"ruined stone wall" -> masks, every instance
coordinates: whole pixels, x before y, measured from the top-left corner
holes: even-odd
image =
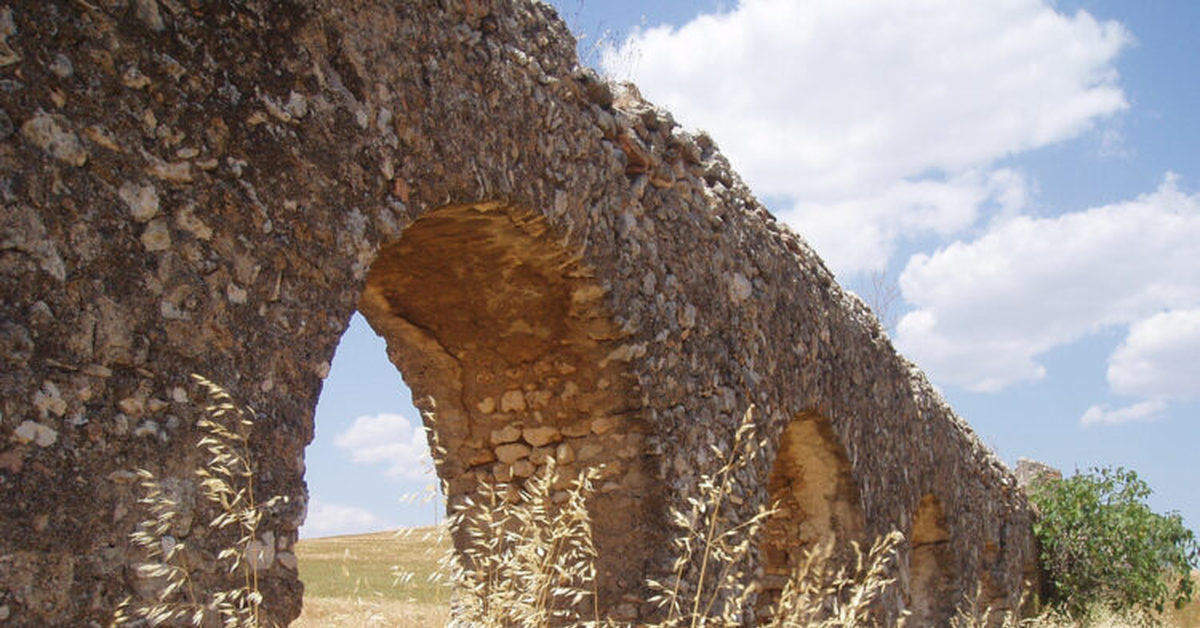
[[[868,539],[896,528],[917,540],[901,557],[899,592],[888,608],[923,608],[932,624],[945,622],[929,595],[971,593],[981,581],[994,604],[1015,606],[1031,553],[1028,509],[1006,470],[891,344],[859,300],[843,292],[806,242],[778,223],[752,196],[708,137],[685,134],[666,113],[576,67],[573,40],[547,5],[522,1],[24,0],[0,4],[0,619],[13,626],[106,625],[117,602],[162,585],[136,568],[145,558],[127,539],[145,513],[132,480],[142,467],[165,479],[184,510],[169,534],[187,545],[200,587],[221,585],[214,557],[226,539],[201,524],[212,514],[197,496],[192,471],[204,462],[194,445],[205,400],[188,375],[200,372],[258,410],[252,440],[260,494],[289,496],[268,513],[258,541],[272,549],[261,571],[266,613],[284,622],[298,615],[302,591],[291,550],[305,510],[303,449],[312,436],[312,413],[338,339],[356,308],[367,316],[425,408],[437,410],[435,429],[447,453],[438,468],[454,496],[467,495],[479,481],[525,477],[552,457],[571,469],[606,464],[595,503],[602,606],[615,618],[647,617],[643,581],[671,570],[666,509],[696,495],[699,474],[710,472],[750,403],[769,445],[736,485],[746,516],[773,498],[790,495],[794,507],[767,529],[763,577],[787,564],[790,549],[824,537]]]

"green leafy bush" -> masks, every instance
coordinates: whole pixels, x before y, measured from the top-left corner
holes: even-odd
[[[1179,513],[1159,514],[1151,511],[1145,501],[1152,491],[1134,472],[1120,468],[1095,469],[1061,480],[1048,480],[1035,484],[1029,496],[1041,513],[1034,528],[1041,545],[1041,558],[1052,588],[1050,601],[1080,620],[1095,608],[1106,606],[1118,611],[1161,612],[1168,601],[1180,607],[1192,598],[1191,570],[1197,566],[1200,553],[1194,533],[1185,527]]]

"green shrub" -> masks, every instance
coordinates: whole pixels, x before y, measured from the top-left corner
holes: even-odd
[[[1076,474],[1068,479],[1043,481],[1033,487],[1030,498],[1040,511],[1040,518],[1033,528],[1041,544],[1041,558],[1052,588],[1050,601],[1078,620],[1085,618],[1091,609],[1106,605],[1116,611],[1131,610],[1148,614],[1162,611],[1168,601],[1179,607],[1192,598],[1191,570],[1196,567],[1200,553],[1194,533],[1185,527],[1179,513],[1159,514],[1150,510],[1145,501],[1152,491],[1132,470],[1103,468]]]

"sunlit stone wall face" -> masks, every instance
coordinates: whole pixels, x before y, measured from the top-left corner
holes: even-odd
[[[205,524],[216,514],[197,492],[195,470],[208,463],[195,445],[207,402],[189,374],[201,373],[257,410],[249,442],[259,496],[275,497],[253,539],[266,617],[285,623],[299,614],[302,594],[292,547],[306,510],[303,452],[312,435],[312,413],[337,342],[356,308],[365,313],[426,408],[447,451],[438,470],[458,498],[484,482],[533,474],[552,456],[571,470],[605,463],[593,508],[605,616],[652,618],[645,579],[669,580],[674,559],[666,513],[698,496],[701,476],[712,473],[751,404],[766,447],[732,484],[733,521],[748,517],[771,500],[773,469],[787,470],[797,445],[783,435],[802,414],[822,417],[820,449],[839,454],[805,459],[804,477],[838,478],[834,512],[862,513],[861,524],[829,526],[838,541],[912,529],[922,496],[937,495],[945,521],[945,590],[970,593],[984,579],[988,597],[1015,607],[1031,552],[1028,508],[1008,472],[893,347],[862,303],[842,291],[814,252],[753,197],[708,136],[685,133],[666,112],[576,66],[573,40],[548,5],[526,1],[222,0],[207,2],[13,0],[0,4],[0,611],[9,626],[107,625],[118,601],[153,597],[164,585],[141,568],[148,558],[128,537],[148,514],[134,479],[141,468],[161,479],[182,511],[166,535],[184,547],[199,597],[239,584],[215,559],[231,539]],[[679,590],[687,596],[699,572],[696,564],[685,567]],[[886,603],[896,613],[906,602],[899,593]]]
[[[851,542],[864,546],[865,519],[861,507],[862,502],[846,454],[837,441],[828,420],[820,416],[806,413],[799,416],[785,428],[768,482],[768,489],[775,512],[768,521],[759,545],[762,556],[762,593],[759,597],[759,609],[766,616],[790,578],[809,564],[812,569],[851,570],[857,559]],[[815,561],[819,557],[823,557],[824,564]]]
[[[907,599],[912,618],[919,625],[939,626],[948,625],[955,612],[958,603],[954,587],[953,564],[954,556],[949,545],[950,536],[946,524],[946,519],[939,500],[934,495],[927,495],[919,502],[910,535],[909,573]]]
[[[446,483],[451,508],[462,508],[466,498],[486,504],[480,487],[504,483],[517,490],[533,475],[558,474],[553,501],[563,505],[570,485],[587,466],[599,469],[590,506],[598,514],[594,526],[601,597],[606,606],[621,606],[621,596],[642,578],[653,541],[664,542],[663,520],[658,516],[665,492],[645,464],[644,439],[648,429],[636,380],[626,369],[639,350],[613,322],[604,305],[605,288],[597,284],[591,271],[547,233],[546,220],[536,213],[486,204],[439,209],[411,224],[397,242],[382,249],[370,271],[360,308],[376,331],[387,339],[390,358],[405,375],[434,435],[439,474]],[[461,546],[471,541],[465,530],[455,539]],[[625,608],[626,619],[637,618],[634,609]]]

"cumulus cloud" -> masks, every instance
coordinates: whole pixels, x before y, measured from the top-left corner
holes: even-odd
[[[989,171],[969,171],[939,180],[902,180],[874,194],[867,194],[826,202],[812,202],[793,205],[779,212],[781,218],[794,226],[816,245],[823,258],[836,272],[849,273],[867,270],[882,270],[895,249],[897,241],[904,237],[925,233],[946,238],[976,223],[981,207],[999,215],[1013,215],[1025,206],[1028,194],[1025,176],[1008,168]]]
[[[1046,218],[1019,216],[997,222],[983,235],[971,242],[956,242],[930,255],[913,255],[899,279],[904,298],[914,307],[897,325],[897,343],[939,381],[991,392],[1021,381],[1039,380],[1046,373],[1037,356],[1107,327],[1132,325],[1128,339],[1112,356],[1109,381],[1118,392],[1160,398],[1183,394],[1189,380],[1194,388],[1196,366],[1186,364],[1200,346],[1196,308],[1200,306],[1200,197],[1179,191],[1177,178],[1169,173],[1156,191],[1127,202]],[[1088,422],[1102,422],[1105,417],[1153,415],[1149,406],[1118,411],[1096,408]],[[1182,368],[1179,377],[1167,373]]]
[[[1124,394],[1157,399],[1183,399],[1200,397],[1200,307],[1191,309],[1163,312],[1138,322],[1132,326],[1126,339],[1111,356],[1107,373],[1108,382],[1115,391]],[[1200,255],[1200,243],[1192,253]]]
[[[1081,418],[1081,423],[1086,426],[1100,424],[1117,424],[1130,422],[1154,420],[1166,407],[1166,402],[1155,400],[1139,402],[1129,406],[1110,410],[1106,405],[1092,405]]]
[[[992,165],[1005,156],[1071,138],[1093,127],[1098,119],[1128,107],[1112,62],[1132,38],[1117,22],[1099,22],[1086,12],[1062,15],[1047,0],[931,0],[920,3],[897,0],[863,3],[834,0],[742,0],[734,11],[699,17],[679,28],[663,27],[635,31],[621,46],[604,52],[602,63],[608,71],[634,78],[649,99],[669,107],[683,124],[709,130],[758,194],[782,200],[781,215],[809,238],[839,273],[882,267],[897,238],[954,233],[974,223],[982,211],[1022,203],[1024,182]]]
[[[353,462],[368,464],[387,464],[386,475],[403,480],[423,480],[433,477],[428,443],[424,430],[416,426],[405,417],[398,414],[385,413],[377,415],[357,417],[348,429],[335,437],[334,444],[349,453]]]
[[[299,534],[305,538],[354,534],[376,531],[391,527],[387,521],[366,509],[350,506],[326,503],[315,498],[309,502],[307,516]]]

